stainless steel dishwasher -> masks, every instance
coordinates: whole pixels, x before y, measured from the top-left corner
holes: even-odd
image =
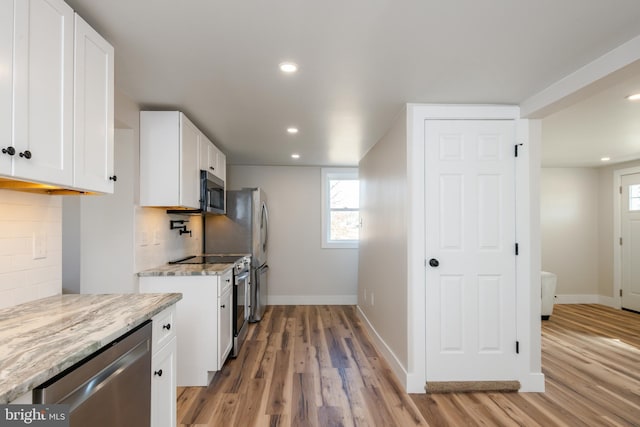
[[[104,347],[92,355],[68,369],[33,391],[33,403],[52,404],[69,404],[70,427],[139,427],[150,426],[151,372],[151,322],[149,321]]]

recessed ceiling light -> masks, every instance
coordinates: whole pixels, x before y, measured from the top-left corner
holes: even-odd
[[[293,127],[289,127],[288,129],[287,127],[287,132],[291,134],[297,134],[299,130],[297,129],[299,128]]]
[[[600,160],[604,162],[610,161],[610,157],[602,157]]]
[[[295,153],[291,155],[291,158],[295,159],[299,159],[300,157],[300,155],[296,153]]]
[[[633,94],[626,97],[626,99],[633,101],[638,100],[640,100],[640,93],[635,93],[637,94]]]
[[[297,64],[296,64],[292,62],[284,62],[279,64],[279,67],[282,72],[287,73],[292,73],[296,72],[298,68]]]

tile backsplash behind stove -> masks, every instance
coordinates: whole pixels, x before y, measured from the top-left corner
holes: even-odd
[[[135,226],[136,240],[135,257],[135,268],[136,272],[160,266],[170,261],[190,255],[196,255],[202,253],[202,218],[198,215],[183,215],[167,214],[164,208],[150,208],[136,207]],[[191,235],[187,234],[180,235],[178,229],[170,230],[170,220],[186,220],[187,229],[192,231]]]
[[[5,190],[0,190],[0,308],[7,307],[62,293],[62,196],[52,196]]]

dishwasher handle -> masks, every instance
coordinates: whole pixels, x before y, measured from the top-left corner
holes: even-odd
[[[143,411],[150,402],[151,356],[151,322],[149,321],[104,347],[93,355],[66,370],[41,386],[33,389],[33,404],[69,404],[70,417],[74,418],[74,410],[81,410],[85,403],[91,407],[100,406],[105,400],[113,397],[113,390],[122,388],[123,383],[127,385],[126,389],[118,399],[135,400],[140,403],[139,408]]]

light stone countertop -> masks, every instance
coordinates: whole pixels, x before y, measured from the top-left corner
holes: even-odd
[[[216,264],[167,264],[137,273],[139,277],[152,276],[189,276],[212,275],[222,275],[232,269],[234,264],[230,263],[218,263]]]
[[[0,404],[5,404],[30,391],[152,317],[182,299],[182,294],[172,293],[170,294],[113,294],[95,295],[81,294],[59,295],[34,301],[0,310]]]

